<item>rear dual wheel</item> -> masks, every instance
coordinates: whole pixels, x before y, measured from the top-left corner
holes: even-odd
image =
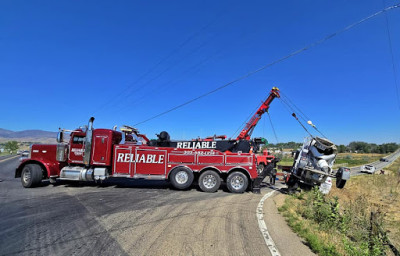
[[[202,191],[212,193],[212,192],[216,192],[219,188],[221,184],[221,179],[218,173],[214,171],[210,170],[209,170],[202,173],[199,178],[199,186]]]
[[[227,186],[229,191],[233,193],[241,193],[245,192],[248,186],[248,180],[247,176],[244,173],[236,171],[228,175],[227,182],[226,180]]]

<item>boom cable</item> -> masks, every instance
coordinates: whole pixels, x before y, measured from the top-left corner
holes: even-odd
[[[267,113],[269,118],[270,124],[274,134],[276,141],[277,144],[279,144],[279,142],[275,129],[270,115],[268,111]]]
[[[326,36],[321,39],[314,42],[283,57],[278,59],[255,70],[251,71],[246,74],[212,90],[198,96],[194,98],[176,106],[169,109],[151,117],[135,124],[135,126],[142,124],[159,117],[178,109],[198,100],[214,93],[247,78],[263,70],[283,61],[299,54],[311,48],[315,47],[336,36],[346,31],[351,29],[356,26],[389,10],[394,9],[400,7],[400,3],[392,6],[383,9],[356,22],[349,25],[333,33]]]

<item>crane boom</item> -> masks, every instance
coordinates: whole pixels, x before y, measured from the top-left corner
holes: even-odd
[[[236,139],[237,140],[250,140],[251,135],[255,127],[263,114],[268,111],[270,105],[272,101],[276,98],[280,98],[279,90],[277,87],[273,87],[270,92],[270,93],[268,97],[261,105],[256,112],[251,118],[239,135]]]

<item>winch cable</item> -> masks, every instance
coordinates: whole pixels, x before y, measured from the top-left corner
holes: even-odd
[[[292,113],[292,115],[298,122],[309,135],[313,138],[314,138],[314,137],[307,129],[302,123],[296,115],[295,113]]]
[[[294,101],[291,101],[289,97],[282,92],[280,90],[280,96],[284,98],[296,109],[297,109],[297,111],[301,113],[306,119],[311,120],[311,118],[309,118],[306,114],[301,111],[301,109],[296,106],[293,102]]]
[[[313,138],[314,138],[314,137],[307,129],[302,123],[297,116],[295,112],[292,112],[293,108],[286,102],[281,98],[278,98],[281,100],[282,104],[286,109],[298,122],[309,135]]]
[[[383,9],[356,22],[349,25],[333,33],[326,36],[321,39],[314,42],[283,57],[265,65],[255,70],[249,72],[225,84],[185,102],[153,116],[135,124],[135,126],[145,123],[159,117],[176,110],[185,106],[193,102],[210,95],[216,92],[234,84],[251,76],[263,70],[283,61],[290,58],[295,56],[311,48],[315,47],[336,36],[370,19],[387,11],[400,7],[400,3],[392,6]]]
[[[325,138],[327,138],[312,122],[310,118],[309,118],[286,96],[283,97],[285,98],[280,98],[283,104],[286,104],[288,108],[286,109],[290,108],[292,115],[294,114],[296,115],[296,119],[298,119],[296,114],[295,114],[296,112],[294,108],[296,108],[301,114],[298,115],[302,120],[311,126],[320,134]],[[292,106],[293,104],[293,108]],[[282,94],[281,95],[282,97]]]

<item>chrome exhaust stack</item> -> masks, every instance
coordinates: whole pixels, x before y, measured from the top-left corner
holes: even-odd
[[[85,143],[84,151],[84,155],[83,159],[84,165],[88,167],[90,164],[91,152],[92,148],[92,144],[93,126],[93,122],[95,118],[93,117],[92,117],[89,119],[88,128],[86,131],[86,135],[84,143]]]

